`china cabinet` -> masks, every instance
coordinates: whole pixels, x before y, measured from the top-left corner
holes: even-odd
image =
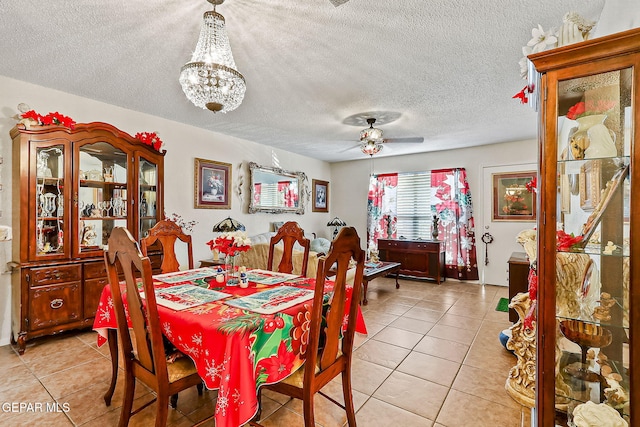
[[[629,309],[640,304],[640,283],[635,277],[640,270],[640,216],[630,214],[640,210],[640,193],[631,191],[635,183],[640,183],[640,148],[636,143],[640,136],[634,124],[639,116],[640,90],[640,30],[636,29],[528,56],[536,72],[540,117],[538,259],[536,402],[534,419],[538,426],[575,425],[572,419],[593,420],[586,409],[595,409],[608,419],[624,418],[630,425],[639,426],[640,344],[636,331],[640,330],[640,312]]]
[[[144,237],[163,213],[163,169],[164,155],[114,127],[104,123],[79,124],[72,130],[63,126],[33,126],[17,125],[10,132],[13,143],[13,224],[15,236],[12,256],[19,269],[12,277],[12,340],[17,341],[21,354],[28,339],[92,325],[103,286],[107,283],[103,252],[112,228],[119,226],[127,227],[137,239]],[[152,255],[152,263],[159,265],[159,254]]]

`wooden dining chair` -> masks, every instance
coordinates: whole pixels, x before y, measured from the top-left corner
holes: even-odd
[[[282,257],[276,271],[283,273],[292,273],[294,268],[293,261],[293,249],[296,242],[300,244],[304,251],[300,274],[306,277],[310,247],[310,240],[304,237],[304,231],[296,221],[290,221],[283,224],[278,230],[276,234],[270,240],[270,244],[267,265],[268,270],[274,271],[274,257],[276,244],[283,243],[282,252]]]
[[[122,227],[115,227],[108,240],[108,249],[104,255],[117,323],[124,362],[125,378],[125,388],[119,426],[124,427],[128,425],[130,418],[157,399],[156,419],[155,426],[165,426],[167,421],[169,398],[181,391],[201,383],[201,379],[192,360],[187,357],[179,358],[173,364],[166,361],[161,327],[157,309],[150,261],[148,257],[144,256],[128,230]],[[156,392],[157,398],[132,411],[136,380],[139,380]],[[121,292],[118,270],[123,274],[126,285],[126,293]],[[137,285],[137,276],[141,281],[141,290],[146,301],[144,305]],[[131,335],[127,320],[128,313],[133,332]],[[127,312],[124,307],[123,298],[127,300]]]
[[[303,401],[303,408],[305,427],[314,427],[314,396],[317,392],[345,410],[349,427],[356,427],[356,420],[351,385],[351,367],[358,306],[362,284],[365,256],[365,252],[361,249],[359,237],[354,227],[343,227],[333,242],[327,255],[319,260],[309,331],[309,341],[306,351],[305,364],[297,371],[280,382],[263,387]],[[321,389],[337,375],[341,375],[344,401],[344,405],[323,393]],[[356,272],[350,306],[346,307],[346,277],[351,258],[356,261]],[[336,273],[334,278],[335,284],[327,307],[323,305],[325,279],[333,265]],[[350,317],[344,330],[343,323],[346,308]],[[260,426],[256,421],[251,425]]]
[[[141,239],[141,249],[144,256],[147,256],[148,248],[156,242],[160,242],[163,252],[161,268],[162,273],[167,273],[179,271],[179,263],[176,256],[175,249],[176,240],[179,240],[187,244],[188,264],[188,269],[194,269],[193,260],[192,241],[191,236],[184,233],[179,225],[172,221],[164,219],[158,222],[150,229],[147,237]]]

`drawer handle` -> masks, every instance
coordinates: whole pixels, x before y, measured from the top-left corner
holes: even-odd
[[[60,298],[58,298],[51,301],[50,306],[53,309],[58,309],[62,307],[64,303],[64,300]]]

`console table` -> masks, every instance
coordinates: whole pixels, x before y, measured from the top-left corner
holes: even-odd
[[[446,280],[445,265],[445,255],[444,242],[440,241],[413,240],[378,239],[378,244],[379,256],[381,260],[391,262],[399,262],[401,265],[399,273],[400,275],[424,278],[435,280],[438,284],[442,281]]]

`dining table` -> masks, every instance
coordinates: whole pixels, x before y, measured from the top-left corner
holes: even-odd
[[[276,278],[271,283],[260,280],[249,280],[246,287],[226,285],[215,280],[220,273],[214,268],[207,267],[153,276],[159,318],[164,336],[181,352],[192,359],[206,387],[218,391],[215,408],[215,424],[219,427],[239,427],[253,419],[259,409],[258,392],[261,385],[279,382],[296,371],[304,362],[309,336],[309,325],[316,279],[290,275],[284,280]],[[93,327],[98,334],[98,347],[108,342],[114,366],[114,375],[110,390],[112,395],[117,369],[117,322],[110,286],[106,285],[102,291]],[[192,301],[184,307],[174,305],[172,300],[184,290],[198,289],[212,290],[208,294],[220,295],[208,302]],[[259,300],[265,295],[280,295],[259,308],[245,302]],[[359,307],[356,332],[367,334],[366,327]],[[329,279],[325,281],[325,302],[330,297],[334,282]],[[346,299],[348,308],[354,287],[347,286]],[[121,292],[126,292],[125,284],[121,283]],[[249,278],[255,277],[249,270],[247,274]],[[126,297],[122,296],[126,312]],[[344,326],[349,314],[345,312]],[[260,277],[270,274],[261,272]],[[287,294],[295,295],[288,299]]]

